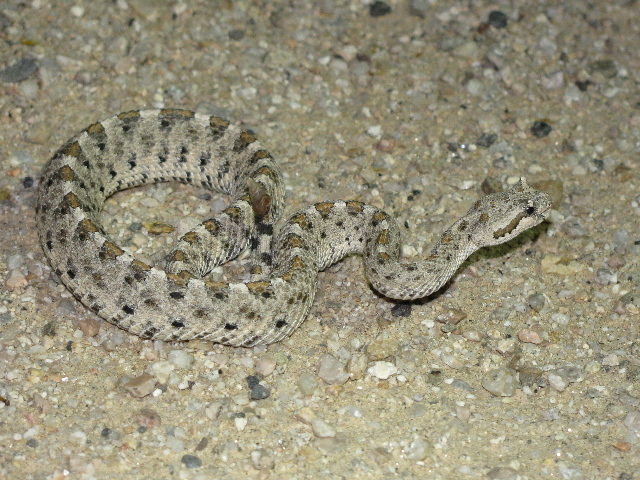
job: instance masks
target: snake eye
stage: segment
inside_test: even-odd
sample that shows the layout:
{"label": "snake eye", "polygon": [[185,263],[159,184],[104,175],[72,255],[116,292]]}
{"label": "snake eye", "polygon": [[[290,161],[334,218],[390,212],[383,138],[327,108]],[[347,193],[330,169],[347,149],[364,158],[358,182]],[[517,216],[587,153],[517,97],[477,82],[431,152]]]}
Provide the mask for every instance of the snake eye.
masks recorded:
{"label": "snake eye", "polygon": [[530,205],[524,208],[526,209],[524,210],[525,214],[529,216],[533,215],[536,211],[536,210],[535,206]]}

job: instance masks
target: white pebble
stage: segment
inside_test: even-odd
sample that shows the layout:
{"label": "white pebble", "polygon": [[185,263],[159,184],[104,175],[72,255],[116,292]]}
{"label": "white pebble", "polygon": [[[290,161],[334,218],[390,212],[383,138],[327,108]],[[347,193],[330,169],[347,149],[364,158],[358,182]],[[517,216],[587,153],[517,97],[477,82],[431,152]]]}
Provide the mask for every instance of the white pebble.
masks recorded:
{"label": "white pebble", "polygon": [[155,362],[147,367],[146,371],[151,375],[161,384],[167,384],[175,367],[171,362],[167,361],[158,361],[160,362]]}
{"label": "white pebble", "polygon": [[370,136],[375,138],[381,136],[382,134],[382,126],[380,125],[375,125],[367,128],[366,133]]}
{"label": "white pebble", "polygon": [[247,424],[248,420],[246,416],[244,417],[236,417],[234,420],[234,424],[237,430],[239,431],[243,431]]}
{"label": "white pebble", "polygon": [[564,391],[569,383],[568,379],[564,377],[564,376],[554,372],[548,372],[548,379],[549,383],[555,390],[560,391]]}
{"label": "white pebble", "polygon": [[481,81],[480,81],[476,79],[471,79],[467,84],[466,88],[469,93],[475,96],[479,96],[483,93],[484,87]]}
{"label": "white pebble", "polygon": [[194,362],[194,357],[188,353],[183,350],[173,350],[169,353],[168,358],[169,362],[170,362],[178,368],[187,368],[191,367]]}
{"label": "white pebble", "polygon": [[313,432],[316,437],[324,438],[331,437],[331,438],[336,436],[336,430],[331,425],[327,424],[324,420],[317,418],[312,420],[311,424]]}
{"label": "white pebble", "polygon": [[384,380],[397,373],[398,369],[393,363],[384,361],[377,361],[371,366],[367,369],[367,373],[379,379]]}
{"label": "white pebble", "polygon": [[71,7],[70,11],[71,13],[74,17],[79,18],[83,16],[85,11],[84,7],[80,6],[81,5],[77,5],[72,7]]}
{"label": "white pebble", "polygon": [[427,440],[416,436],[416,437],[405,449],[406,454],[408,459],[419,461],[424,460],[433,449],[432,444]]}

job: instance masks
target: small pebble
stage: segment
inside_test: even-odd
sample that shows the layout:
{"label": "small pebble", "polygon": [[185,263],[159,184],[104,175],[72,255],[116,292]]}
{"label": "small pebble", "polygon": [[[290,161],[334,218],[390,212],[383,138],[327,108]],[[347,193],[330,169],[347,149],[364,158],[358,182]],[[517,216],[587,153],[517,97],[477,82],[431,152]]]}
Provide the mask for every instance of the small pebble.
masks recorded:
{"label": "small pebble", "polygon": [[549,135],[552,131],[552,127],[547,123],[543,121],[535,121],[532,126],[530,130],[533,135],[538,138],[543,138]]}
{"label": "small pebble", "polygon": [[394,139],[390,138],[382,138],[376,145],[376,149],[383,152],[389,153],[393,151],[396,145],[396,141]]}
{"label": "small pebble", "polygon": [[237,41],[242,39],[245,35],[246,31],[243,29],[233,29],[228,32],[228,36],[230,40],[234,40]]}
{"label": "small pebble", "polygon": [[140,426],[146,429],[150,429],[156,427],[162,426],[162,421],[161,417],[157,411],[148,408],[144,408],[139,411],[134,418],[134,422]]}
{"label": "small pebble", "polygon": [[521,477],[516,470],[510,467],[494,467],[485,475],[492,480],[516,480]]}
{"label": "small pebble", "polygon": [[0,81],[8,83],[17,83],[27,79],[34,73],[35,73],[38,67],[36,61],[30,58],[23,58],[8,67],[0,71]]}
{"label": "small pebble", "polygon": [[581,272],[588,267],[585,264],[560,255],[547,255],[541,259],[541,268],[544,273],[550,273],[562,275],[573,275]]}
{"label": "small pebble", "polygon": [[297,386],[300,391],[303,395],[308,396],[313,395],[313,394],[318,386],[318,382],[315,375],[308,372],[302,372],[298,378]]}
{"label": "small pebble", "polygon": [[431,7],[432,1],[428,0],[410,0],[409,5],[409,10],[411,15],[417,16],[424,19],[426,15],[429,8]]}
{"label": "small pebble", "polygon": [[328,384],[333,385],[340,385],[345,383],[349,379],[349,375],[344,365],[331,354],[325,353],[319,359],[316,366],[318,378],[319,377]]}
{"label": "small pebble", "polygon": [[620,365],[620,358],[615,354],[609,354],[602,359],[602,365],[605,366],[616,366]]}
{"label": "small pebble", "polygon": [[441,314],[436,317],[436,321],[440,323],[450,324],[455,326],[463,320],[467,318],[467,313],[459,309],[452,308],[447,309]]}
{"label": "small pebble", "polygon": [[193,356],[183,350],[172,350],[168,355],[168,361],[174,365],[178,368],[186,369],[190,368],[193,364],[195,360]]}
{"label": "small pebble", "polygon": [[311,425],[312,421],[317,418],[316,414],[311,408],[307,407],[302,407],[296,414],[296,419],[308,425]]}
{"label": "small pebble", "polygon": [[605,59],[603,60],[598,60],[591,62],[588,66],[588,70],[593,73],[597,72],[602,74],[606,78],[612,78],[616,76],[618,72],[617,68],[614,61],[610,59]]}
{"label": "small pebble", "polygon": [[255,469],[260,470],[272,470],[275,466],[275,462],[273,458],[264,449],[260,448],[260,449],[253,450],[250,454],[251,461]]}
{"label": "small pebble", "polygon": [[252,389],[260,383],[261,378],[257,376],[253,375],[250,375],[246,377],[246,379],[249,389]]}
{"label": "small pebble", "polygon": [[176,85],[169,85],[166,91],[167,95],[177,104],[183,102],[186,93],[183,89]]}
{"label": "small pebble", "polygon": [[243,431],[247,425],[248,421],[247,417],[243,415],[244,416],[236,416],[234,419],[234,424],[237,430],[239,431]]}
{"label": "small pebble", "polygon": [[472,413],[470,408],[466,407],[457,406],[456,411],[456,417],[465,424],[468,423],[471,418],[471,413]]}
{"label": "small pebble", "polygon": [[425,459],[433,450],[433,445],[427,440],[421,437],[417,437],[405,448],[405,452],[407,457],[411,460],[417,461],[421,461]]}
{"label": "small pebble", "polygon": [[480,342],[483,338],[483,334],[479,331],[474,329],[469,329],[471,330],[464,330],[462,334],[463,338],[464,338],[470,341],[476,342]]}
{"label": "small pebble", "polygon": [[624,419],[624,423],[630,432],[640,435],[640,411],[635,410],[628,413],[627,414]]}
{"label": "small pebble", "polygon": [[498,137],[498,135],[496,134],[482,133],[475,143],[477,146],[487,148],[494,144]]}
{"label": "small pebble", "polygon": [[475,390],[468,383],[462,380],[458,379],[454,379],[451,383],[451,387],[458,388],[467,391],[472,392]]}
{"label": "small pebble", "polygon": [[368,135],[375,138],[380,136],[382,133],[382,126],[380,125],[375,125],[367,128],[366,131],[367,135]]}
{"label": "small pebble", "polygon": [[535,331],[528,329],[523,329],[518,332],[518,337],[521,342],[526,343],[538,344],[542,341],[539,335]]}
{"label": "small pebble", "polygon": [[477,79],[470,79],[466,86],[466,89],[471,95],[478,96],[482,95],[484,88],[482,82]]}
{"label": "small pebble", "polygon": [[328,424],[323,420],[319,418],[315,418],[311,421],[311,425],[313,432],[316,437],[325,438],[330,437],[332,438],[336,436],[336,432],[335,428]]}
{"label": "small pebble", "polygon": [[569,384],[569,380],[555,372],[549,372],[547,376],[549,383],[549,385],[559,392],[564,391]]}
{"label": "small pebble", "polygon": [[583,371],[580,367],[568,365],[570,366],[564,366],[552,371],[548,372],[547,377],[550,385],[558,391],[564,391],[570,383],[574,383],[580,381],[584,377]]}
{"label": "small pebble", "polygon": [[18,89],[22,95],[26,98],[34,98],[38,95],[39,87],[37,80],[33,78],[29,78],[18,85]]}
{"label": "small pebble", "polygon": [[495,396],[500,396],[505,397],[512,396],[520,385],[516,371],[510,368],[502,367],[500,368],[494,369],[486,373],[481,382],[482,386],[490,393]]}
{"label": "small pebble", "polygon": [[351,405],[347,405],[347,406],[342,408],[338,410],[338,413],[350,416],[356,418],[362,418],[364,415],[364,411],[359,408]]}
{"label": "small pebble", "polygon": [[148,395],[152,393],[155,387],[156,379],[152,376],[147,373],[143,373],[143,374],[137,377],[130,380],[123,385],[124,389],[128,392],[134,397],[141,398]]}
{"label": "small pebble", "polygon": [[487,23],[491,26],[497,29],[501,29],[506,28],[508,23],[508,19],[507,15],[502,12],[497,10],[492,10],[489,14]]}
{"label": "small pebble", "polygon": [[531,294],[528,298],[528,303],[531,308],[537,312],[541,310],[543,307],[545,303],[545,299],[544,295],[539,293]]}
{"label": "small pebble", "polygon": [[80,318],[75,324],[82,332],[85,337],[90,338],[94,337],[98,334],[100,330],[101,322],[94,318]]}
{"label": "small pebble", "polygon": [[631,240],[629,232],[627,230],[621,229],[614,232],[613,237],[614,248],[615,252],[621,255],[625,254],[627,250],[627,246],[630,244]]}
{"label": "small pebble", "polygon": [[12,291],[19,288],[26,287],[28,282],[24,274],[19,270],[12,270],[8,277],[5,281],[5,285],[8,290]]}
{"label": "small pebble", "polygon": [[11,255],[7,258],[6,263],[7,268],[10,270],[14,270],[20,268],[24,263],[24,257],[21,255],[17,254],[15,255]]}
{"label": "small pebble", "polygon": [[370,16],[374,17],[378,17],[386,15],[391,12],[391,7],[387,3],[377,0],[369,5],[369,10]]}
{"label": "small pebble", "polygon": [[370,344],[367,346],[366,351],[368,356],[371,361],[383,360],[395,354],[399,348],[399,339],[395,338],[392,336],[385,335],[377,338]]}
{"label": "small pebble", "polygon": [[415,403],[411,405],[406,409],[406,415],[410,418],[418,418],[422,417],[427,413],[427,409],[425,405],[421,403]]}
{"label": "small pebble", "polygon": [[[0,312],[0,326],[7,325],[13,321],[14,319],[13,315],[9,312]],[[4,353],[10,355],[15,355],[15,352],[3,352],[0,348],[0,353]],[[43,326],[43,328],[41,331],[43,335],[46,335],[46,333]],[[48,323],[53,323],[53,327],[54,331],[55,331],[55,322],[50,322]],[[55,336],[54,332],[54,335],[49,335],[51,336]],[[8,358],[4,358],[5,361]]]}
{"label": "small pebble", "polygon": [[93,80],[93,74],[89,71],[85,70],[81,70],[77,72],[76,72],[74,76],[73,75],[74,80],[82,85],[90,85]]}
{"label": "small pebble", "polygon": [[584,478],[581,467],[565,462],[561,461],[557,464],[559,475],[560,473],[560,478],[570,480],[576,480]]}
{"label": "small pebble", "polygon": [[268,398],[270,395],[270,389],[262,384],[258,384],[251,388],[251,394],[250,396],[251,400],[260,400]]}
{"label": "small pebble", "polygon": [[202,438],[194,450],[197,452],[205,450],[209,444],[209,438],[207,437],[202,437]]}
{"label": "small pebble", "polygon": [[83,16],[85,11],[84,7],[80,5],[76,5],[71,7],[70,12],[74,17],[79,18]]}
{"label": "small pebble", "polygon": [[384,361],[377,361],[371,366],[367,369],[367,373],[381,380],[385,380],[394,375],[398,372],[398,369],[393,363]]}
{"label": "small pebble", "polygon": [[640,398],[635,397],[627,392],[626,390],[621,390],[618,394],[618,398],[620,402],[622,404],[634,407],[640,407]]}
{"label": "small pebble", "polygon": [[408,317],[411,315],[412,307],[412,303],[396,303],[391,309],[391,313],[393,317]]}
{"label": "small pebble", "polygon": [[116,441],[120,439],[122,435],[118,432],[107,427],[104,427],[101,432],[101,436],[107,440],[112,441]]}
{"label": "small pebble", "polygon": [[575,217],[569,217],[562,226],[562,230],[569,236],[573,238],[577,238],[586,237],[587,233],[586,229],[582,226],[581,222]]}
{"label": "small pebble", "polygon": [[159,361],[151,364],[147,367],[146,372],[154,377],[158,383],[163,384],[168,384],[171,378],[174,373],[175,365],[168,361]]}
{"label": "small pebble", "polygon": [[266,377],[272,374],[276,367],[276,362],[274,358],[270,357],[261,357],[256,361],[255,368],[256,372],[265,377]]}
{"label": "small pebble", "polygon": [[595,282],[601,285],[605,285],[617,283],[617,275],[613,273],[607,268],[602,267],[597,270],[595,274]]}
{"label": "small pebble", "polygon": [[198,468],[202,466],[202,461],[199,457],[192,455],[186,454],[181,458],[181,462],[185,465],[185,467],[189,469]]}
{"label": "small pebble", "polygon": [[545,88],[551,90],[556,90],[564,87],[564,73],[560,71],[544,76],[541,80],[541,85]]}
{"label": "small pebble", "polygon": [[613,310],[617,313],[622,314],[627,311],[630,305],[632,309],[635,308],[640,308],[640,294],[633,292],[629,292],[621,297],[616,303]]}
{"label": "small pebble", "polygon": [[[617,441],[612,443],[612,446],[618,450],[625,453],[629,452],[631,449],[631,443],[622,441]],[[618,477],[621,478],[623,477]]]}
{"label": "small pebble", "polygon": [[349,375],[352,380],[360,379],[363,377],[370,359],[366,353],[357,352],[352,354],[347,363],[346,368]]}
{"label": "small pebble", "polygon": [[625,260],[619,255],[612,255],[607,261],[607,265],[613,269],[619,269],[625,266],[626,264]]}

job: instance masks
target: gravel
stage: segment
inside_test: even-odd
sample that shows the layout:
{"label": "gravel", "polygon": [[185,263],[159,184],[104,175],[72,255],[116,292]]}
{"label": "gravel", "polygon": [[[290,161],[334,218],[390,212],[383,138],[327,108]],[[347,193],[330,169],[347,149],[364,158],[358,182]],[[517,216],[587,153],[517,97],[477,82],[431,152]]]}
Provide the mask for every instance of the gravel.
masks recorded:
{"label": "gravel", "polygon": [[520,385],[517,372],[510,368],[496,368],[486,373],[482,380],[482,387],[495,396],[507,397],[512,396]]}
{"label": "gravel", "polygon": [[[236,2],[211,9],[206,2],[86,1],[4,3],[0,16],[2,42],[0,133],[4,156],[0,182],[0,242],[4,288],[0,311],[0,411],[0,440],[7,461],[0,463],[0,478],[110,478],[123,471],[133,480],[170,472],[177,478],[300,478],[635,478],[640,470],[638,443],[639,316],[637,152],[640,128],[636,89],[638,62],[633,2],[515,2],[490,5],[473,2],[383,2],[394,9],[373,18],[370,2]],[[98,319],[64,289],[45,261],[37,236],[33,209],[43,163],[75,132],[115,113],[141,108],[190,108],[221,116],[255,133],[283,170],[286,187],[285,218],[312,202],[350,198],[378,205],[398,220],[407,262],[426,257],[441,233],[488,188],[498,192],[521,176],[553,195],[551,220],[507,245],[477,252],[439,293],[417,302],[393,303],[374,292],[367,283],[360,258],[353,256],[319,274],[318,291],[310,316],[290,338],[273,346],[235,349],[196,341],[183,344],[144,341]],[[172,244],[191,227],[229,205],[229,198],[199,188],[168,184],[125,191],[108,200],[101,218],[111,238],[143,260],[161,265]],[[245,255],[212,273],[211,281],[245,281],[249,260]],[[327,424],[319,431],[336,436],[316,436],[314,418]],[[249,389],[247,376],[258,381]]]}

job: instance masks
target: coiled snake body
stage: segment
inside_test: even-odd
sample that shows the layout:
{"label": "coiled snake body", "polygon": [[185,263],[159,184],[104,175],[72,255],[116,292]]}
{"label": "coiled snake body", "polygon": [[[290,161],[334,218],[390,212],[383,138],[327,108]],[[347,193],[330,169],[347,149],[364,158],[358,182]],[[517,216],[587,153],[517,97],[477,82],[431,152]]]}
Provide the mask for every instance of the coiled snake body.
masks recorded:
{"label": "coiled snake body", "polygon": [[[355,201],[324,202],[311,205],[292,216],[275,237],[272,232],[283,207],[283,183],[279,168],[252,135],[219,118],[181,110],[130,111],[90,125],[64,144],[48,162],[41,179],[36,210],[40,241],[48,260],[61,280],[80,302],[107,321],[143,338],[169,340],[202,339],[235,346],[249,346],[276,342],[290,335],[308,314],[316,291],[317,273],[354,251],[363,255],[367,280],[382,294],[395,299],[418,299],[440,289],[469,255],[482,246],[500,244],[545,220],[551,207],[548,194],[530,188],[523,179],[508,191],[483,197],[444,233],[427,259],[401,263],[399,230],[391,217],[374,206]],[[232,195],[233,201],[228,208],[183,236],[168,256],[166,269],[155,268],[134,258],[109,239],[98,219],[105,200],[115,192],[135,186],[166,181],[189,183]],[[231,259],[250,246],[254,251],[255,262],[250,283],[225,283],[209,281],[204,277],[213,267]]]}

